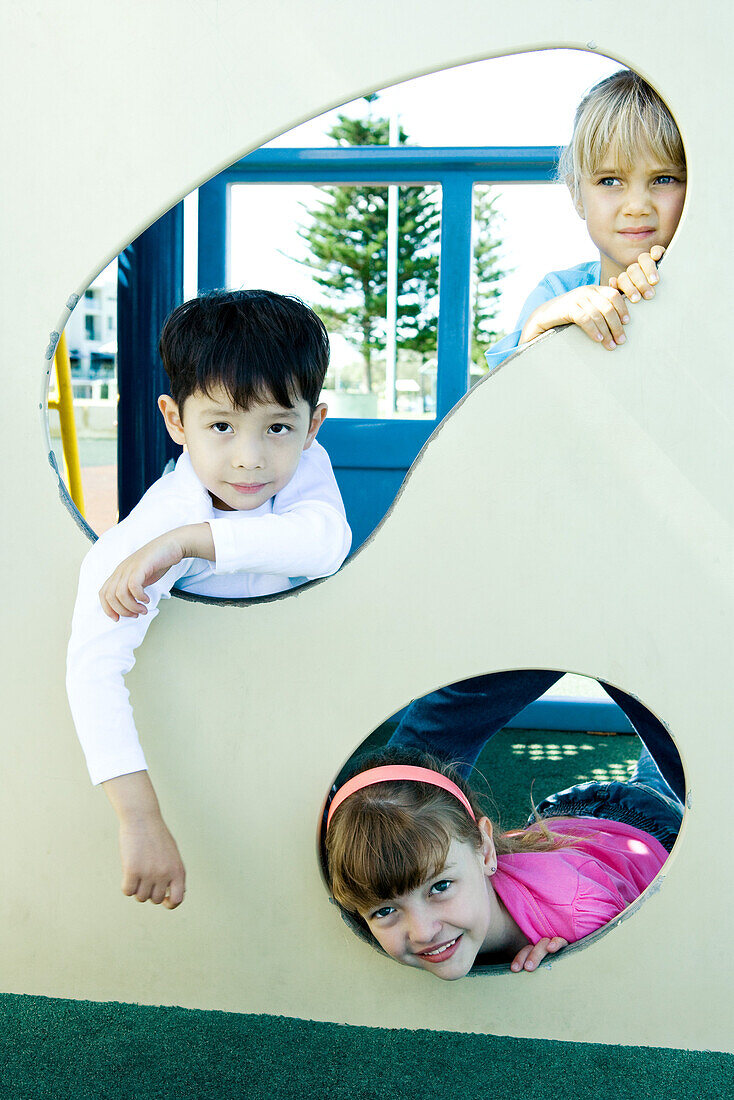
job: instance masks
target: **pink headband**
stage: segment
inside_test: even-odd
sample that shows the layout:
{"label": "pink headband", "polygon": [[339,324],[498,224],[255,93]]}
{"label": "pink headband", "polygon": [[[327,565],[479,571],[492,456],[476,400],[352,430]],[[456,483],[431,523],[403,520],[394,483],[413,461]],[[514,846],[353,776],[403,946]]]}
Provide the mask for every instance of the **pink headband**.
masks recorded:
{"label": "pink headband", "polygon": [[454,796],[462,803],[473,820],[477,819],[466,796],[456,784],[442,774],[426,768],[413,766],[394,765],[372,768],[358,774],[345,783],[339,790],[332,801],[328,813],[326,826],[327,831],[334,811],[351,795],[362,788],[384,782],[402,780],[427,783],[445,790]]}

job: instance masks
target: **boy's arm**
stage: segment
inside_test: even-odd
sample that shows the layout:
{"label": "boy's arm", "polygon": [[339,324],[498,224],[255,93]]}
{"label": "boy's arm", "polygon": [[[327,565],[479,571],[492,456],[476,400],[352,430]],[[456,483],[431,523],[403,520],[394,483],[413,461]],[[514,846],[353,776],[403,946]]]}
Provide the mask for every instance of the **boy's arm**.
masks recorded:
{"label": "boy's arm", "polygon": [[109,618],[116,622],[120,619],[147,613],[150,598],[144,590],[159,581],[172,569],[188,558],[197,558],[213,561],[215,557],[214,544],[209,523],[202,522],[179,527],[160,535],[137,550],[118,565],[100,588],[99,597],[102,609]]}
{"label": "boy's arm", "polygon": [[315,578],[330,575],[340,567],[350,548],[352,537],[327,453],[315,443],[304,455],[294,478],[277,497],[274,512],[265,515],[249,516],[234,512],[232,518],[219,518],[195,524],[183,525],[156,537],[120,563],[100,588],[99,597],[103,611],[112,620],[145,616],[151,608],[146,589],[186,559],[197,558],[215,562],[216,574],[244,572],[281,576]]}
{"label": "boy's arm", "polygon": [[91,549],[82,564],[79,585],[67,655],[67,692],[74,722],[92,781],[97,784],[117,776],[145,770],[147,765],[139,742],[124,678],[134,665],[134,652],[143,639],[151,621],[155,617],[160,599],[166,597],[176,579],[186,571],[187,562],[168,570],[162,578],[148,589],[148,615],[138,618],[127,618],[114,622],[103,613],[98,594],[102,583],[129,547],[129,530],[118,527],[106,533]]}
{"label": "boy's arm", "polygon": [[186,566],[169,571],[149,592],[150,616],[115,623],[103,614],[98,597],[99,580],[140,533],[134,521],[107,532],[89,552],[82,565],[67,660],[67,690],[72,714],[93,783],[102,785],[118,817],[123,893],[175,909],[183,899],[185,874],[177,846],[165,824],[146,767],[145,758],[139,742],[124,677],[134,664],[134,650],[142,641],[159,602]]}

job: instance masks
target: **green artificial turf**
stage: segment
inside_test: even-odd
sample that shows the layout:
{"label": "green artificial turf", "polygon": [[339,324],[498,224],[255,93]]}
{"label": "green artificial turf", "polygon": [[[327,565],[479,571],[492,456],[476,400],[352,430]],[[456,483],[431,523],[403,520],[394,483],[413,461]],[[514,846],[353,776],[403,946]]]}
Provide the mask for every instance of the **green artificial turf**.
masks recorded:
{"label": "green artificial turf", "polygon": [[[496,734],[487,744],[478,759],[470,781],[483,799],[492,816],[506,829],[525,825],[531,810],[531,801],[538,802],[549,795],[572,785],[590,780],[624,780],[629,777],[639,755],[641,743],[635,734],[605,735],[567,732],[508,729]],[[361,749],[377,749],[386,743],[395,727],[394,723],[386,723],[371,735]]]}
{"label": "green artificial turf", "polygon": [[531,1097],[552,1100],[682,1100],[689,1096],[720,1099],[734,1095],[734,1056],[639,1047],[615,1047],[451,1033],[360,1028],[282,1018],[4,995],[0,996],[0,1095],[17,1100],[43,1100],[47,1098],[108,1098],[177,1100],[181,1098],[262,1098],[266,1100],[357,1100],[444,1100],[527,1100]]}

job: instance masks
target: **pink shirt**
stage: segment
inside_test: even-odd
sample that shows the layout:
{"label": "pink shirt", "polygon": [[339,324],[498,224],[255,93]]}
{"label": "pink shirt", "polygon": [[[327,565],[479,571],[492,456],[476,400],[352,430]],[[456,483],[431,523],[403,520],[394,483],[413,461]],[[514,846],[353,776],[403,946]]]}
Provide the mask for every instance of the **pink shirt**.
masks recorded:
{"label": "pink shirt", "polygon": [[545,937],[561,936],[571,943],[591,933],[615,917],[640,895],[656,876],[668,856],[664,847],[648,833],[617,821],[594,818],[574,818],[553,822],[553,832],[582,838],[574,847],[548,852],[522,853],[499,856],[497,871],[491,882],[496,893],[525,935],[534,943]]}

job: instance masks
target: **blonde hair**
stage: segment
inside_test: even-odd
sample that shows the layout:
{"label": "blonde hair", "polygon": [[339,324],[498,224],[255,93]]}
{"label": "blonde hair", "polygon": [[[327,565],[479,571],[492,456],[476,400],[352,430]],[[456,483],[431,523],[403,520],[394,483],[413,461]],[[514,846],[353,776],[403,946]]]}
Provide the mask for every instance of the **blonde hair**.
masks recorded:
{"label": "blonde hair", "polygon": [[[409,892],[440,872],[446,861],[452,840],[471,843],[478,851],[484,841],[476,821],[485,815],[476,794],[453,767],[423,754],[385,753],[373,755],[354,774],[388,763],[409,763],[428,768],[450,778],[466,795],[477,820],[472,819],[463,805],[454,795],[430,783],[400,780],[377,783],[354,792],[334,811],[325,839],[327,874],[334,900],[363,925],[358,915],[386,899]],[[493,837],[497,854],[549,851],[570,845],[574,839],[554,835],[543,821],[539,820],[528,828],[504,833],[493,827]]]}
{"label": "blonde hair", "polygon": [[603,162],[611,150],[617,164],[626,170],[630,169],[641,152],[648,152],[662,164],[685,168],[685,153],[680,133],[673,117],[664,102],[651,86],[637,74],[629,70],[622,70],[600,82],[589,91],[577,108],[571,142],[562,151],[558,167],[558,178],[567,184],[576,201],[581,177],[592,175],[604,166]]}

